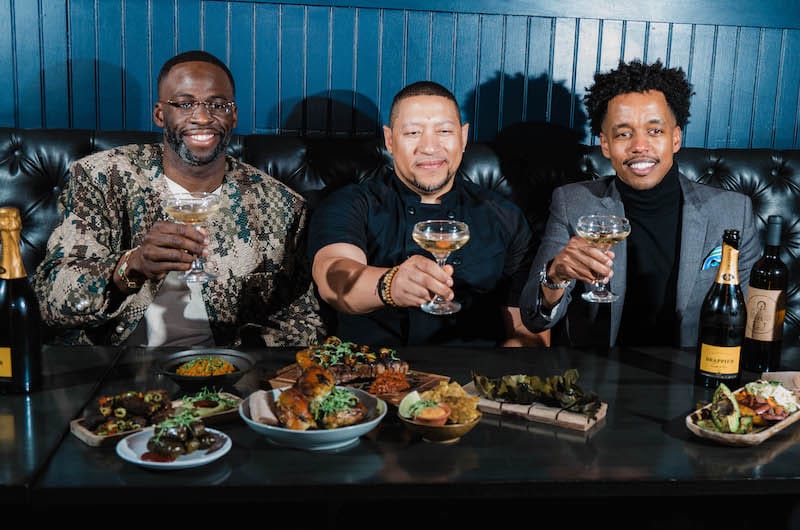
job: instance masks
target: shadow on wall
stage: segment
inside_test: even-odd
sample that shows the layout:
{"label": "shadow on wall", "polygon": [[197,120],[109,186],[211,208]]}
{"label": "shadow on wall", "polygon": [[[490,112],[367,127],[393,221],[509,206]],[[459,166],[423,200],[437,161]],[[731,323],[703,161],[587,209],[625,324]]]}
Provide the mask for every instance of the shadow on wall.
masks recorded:
{"label": "shadow on wall", "polygon": [[332,90],[308,96],[294,104],[283,121],[281,134],[311,137],[378,137],[382,137],[379,109],[370,98],[350,90]]}
{"label": "shadow on wall", "polygon": [[[504,126],[494,138],[485,140],[495,151],[500,161],[502,171],[512,190],[512,199],[526,212],[534,234],[534,245],[538,246],[547,218],[552,191],[557,186],[582,179],[577,174],[578,162],[584,150],[583,144],[586,140],[587,115],[579,98],[575,96],[562,84],[551,82],[547,75],[526,79],[521,76],[498,76],[478,87],[477,92],[482,100],[502,87],[503,116],[524,115],[524,119]],[[482,108],[479,101],[477,111],[480,119],[486,119],[487,110]],[[468,108],[475,108],[475,93],[469,99]]]}

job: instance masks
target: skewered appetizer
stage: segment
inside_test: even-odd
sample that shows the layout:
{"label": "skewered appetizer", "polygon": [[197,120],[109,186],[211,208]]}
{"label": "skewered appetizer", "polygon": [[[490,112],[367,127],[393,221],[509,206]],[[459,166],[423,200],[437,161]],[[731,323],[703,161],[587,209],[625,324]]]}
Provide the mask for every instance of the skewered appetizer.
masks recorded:
{"label": "skewered appetizer", "polygon": [[343,341],[337,337],[333,336],[327,338],[323,344],[313,345],[296,353],[296,361],[301,370],[305,369],[312,365],[317,364],[329,370],[336,384],[373,379],[387,371],[405,374],[409,371],[408,363],[399,359],[396,350],[384,347],[379,348],[377,352],[373,352],[370,346]]}
{"label": "skewered appetizer", "polygon": [[282,427],[295,430],[330,429],[356,424],[366,417],[367,407],[349,390],[335,386],[334,377],[328,370],[317,364],[312,364],[304,369],[294,385],[280,393],[275,402],[276,408],[275,413]]}
{"label": "skewered appetizer", "polygon": [[155,425],[153,435],[147,442],[148,451],[141,456],[143,460],[167,462],[176,460],[179,456],[189,454],[195,451],[204,449],[210,452],[220,448],[225,442],[224,438],[210,432],[206,431],[204,423],[196,416],[190,412],[184,412],[170,417]]}

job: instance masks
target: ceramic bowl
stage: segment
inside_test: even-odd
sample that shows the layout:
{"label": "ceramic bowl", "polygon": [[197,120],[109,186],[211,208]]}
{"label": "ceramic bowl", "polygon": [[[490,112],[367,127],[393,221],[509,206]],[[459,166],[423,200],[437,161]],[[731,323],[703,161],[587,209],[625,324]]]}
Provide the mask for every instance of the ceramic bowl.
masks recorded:
{"label": "ceramic bowl", "polygon": [[[365,420],[354,425],[332,429],[297,430],[276,426],[269,425],[253,420],[250,415],[249,402],[251,395],[240,403],[239,410],[240,416],[251,429],[262,435],[269,441],[274,444],[286,447],[311,451],[319,451],[340,450],[356,444],[361,436],[366,434],[376,427],[385,416],[388,410],[386,402],[360,389],[347,387],[367,407],[368,411]],[[273,403],[283,389],[274,389],[266,392],[270,393],[270,399]]]}
{"label": "ceramic bowl", "polygon": [[477,417],[471,421],[466,423],[455,424],[433,425],[419,422],[402,416],[398,414],[398,417],[405,426],[412,432],[422,436],[423,440],[430,442],[441,443],[455,443],[463,436],[473,429],[480,421],[482,417],[482,412],[478,411]]}
{"label": "ceramic bowl", "polygon": [[[209,389],[229,389],[245,375],[255,364],[255,358],[251,355],[244,352],[229,349],[210,348],[206,349],[192,349],[170,354],[162,359],[158,364],[160,373],[164,374],[186,391],[195,392],[205,387]],[[190,376],[177,374],[176,370],[183,364],[199,358],[208,356],[220,358],[231,363],[237,369],[231,373],[213,376]]]}

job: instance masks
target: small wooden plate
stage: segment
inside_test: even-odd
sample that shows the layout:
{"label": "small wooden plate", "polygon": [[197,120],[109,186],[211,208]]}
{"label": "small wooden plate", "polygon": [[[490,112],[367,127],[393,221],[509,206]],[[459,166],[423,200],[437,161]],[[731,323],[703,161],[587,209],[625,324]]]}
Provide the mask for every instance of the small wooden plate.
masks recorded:
{"label": "small wooden plate", "polygon": [[[698,437],[708,439],[726,445],[738,447],[754,446],[760,444],[796,422],[800,419],[800,411],[796,411],[783,420],[778,421],[767,427],[747,434],[742,434],[724,433],[706,430],[699,427],[696,423],[697,420],[702,418],[702,411],[711,407],[710,403],[703,407],[694,411],[690,414],[686,416],[685,421],[687,428]],[[744,389],[744,386],[733,392],[734,394]]]}
{"label": "small wooden plate", "polygon": [[[84,422],[83,418],[75,419],[70,422],[70,430],[73,435],[88,445],[94,447],[99,447],[114,446],[121,439],[129,435],[143,429],[136,429],[122,432],[111,435],[99,435],[86,428]],[[239,417],[238,408],[242,398],[233,394],[222,392],[219,395],[236,401],[236,404],[230,408],[201,418],[205,425],[213,425],[231,420]],[[173,408],[179,407],[183,404],[182,400],[176,400],[172,402]]]}

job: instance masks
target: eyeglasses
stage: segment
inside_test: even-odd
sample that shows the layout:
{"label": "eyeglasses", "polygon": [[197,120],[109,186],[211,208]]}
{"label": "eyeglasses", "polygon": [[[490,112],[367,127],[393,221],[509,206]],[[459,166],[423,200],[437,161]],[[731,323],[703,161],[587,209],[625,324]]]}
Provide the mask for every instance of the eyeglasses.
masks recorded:
{"label": "eyeglasses", "polygon": [[168,104],[178,110],[182,114],[187,115],[192,115],[200,105],[204,106],[206,110],[210,115],[218,117],[229,115],[236,104],[232,101],[210,101],[188,100],[183,100],[175,101],[171,99],[159,102]]}

